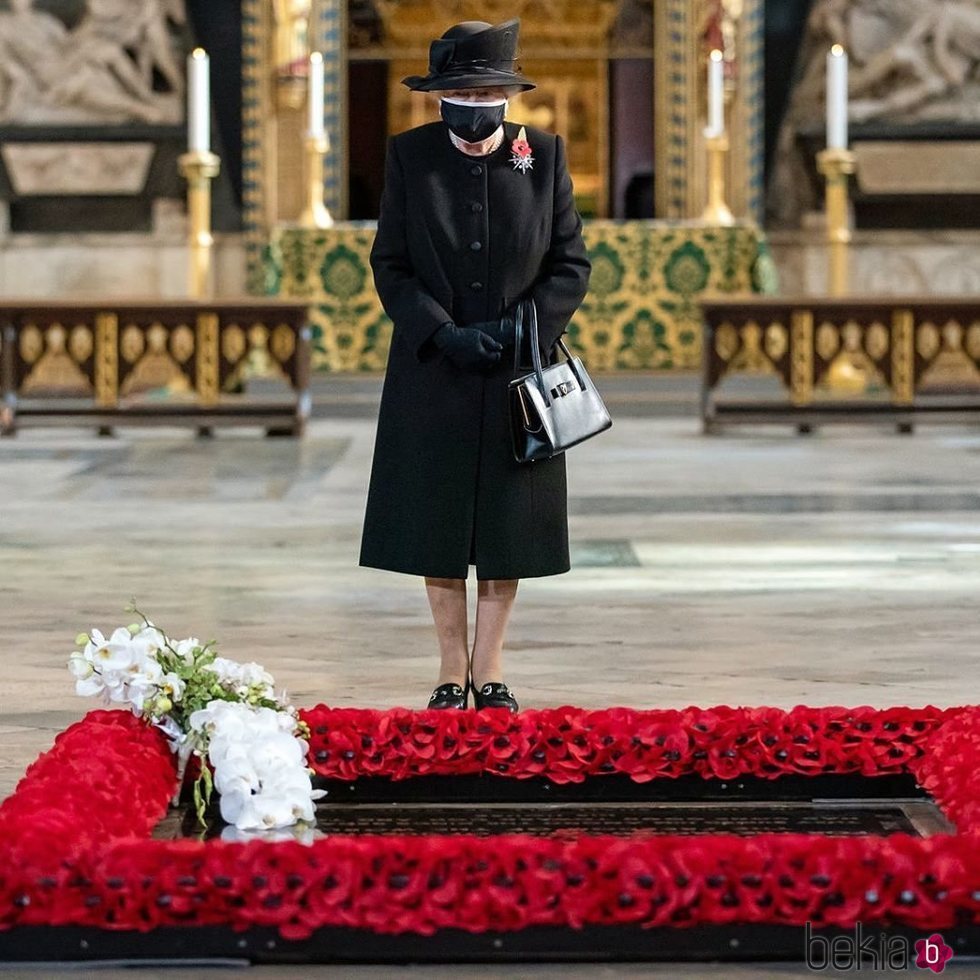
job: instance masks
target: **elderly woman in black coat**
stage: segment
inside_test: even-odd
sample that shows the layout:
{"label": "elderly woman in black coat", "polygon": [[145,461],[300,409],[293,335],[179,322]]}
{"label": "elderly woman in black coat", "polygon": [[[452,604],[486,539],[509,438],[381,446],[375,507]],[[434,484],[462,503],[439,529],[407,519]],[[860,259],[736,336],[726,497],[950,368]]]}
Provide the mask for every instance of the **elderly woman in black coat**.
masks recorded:
{"label": "elderly woman in black coat", "polygon": [[[561,137],[503,121],[509,96],[535,86],[514,65],[519,24],[516,19],[496,26],[480,22],[459,23],[431,44],[429,74],[403,80],[414,91],[439,93],[442,121],[403,132],[389,140],[383,198],[371,261],[379,297],[394,326],[381,402],[359,564],[423,576],[441,650],[441,672],[428,707],[465,708],[471,686],[476,707],[518,707],[503,679],[501,658],[505,632],[520,578],[559,574],[569,570],[565,456],[527,464],[514,461],[509,430],[507,388],[513,374],[514,310],[519,300],[533,297],[538,311],[540,345],[546,359],[585,295],[590,270]],[[475,565],[478,591],[474,646],[468,647],[466,581],[470,565]]]}

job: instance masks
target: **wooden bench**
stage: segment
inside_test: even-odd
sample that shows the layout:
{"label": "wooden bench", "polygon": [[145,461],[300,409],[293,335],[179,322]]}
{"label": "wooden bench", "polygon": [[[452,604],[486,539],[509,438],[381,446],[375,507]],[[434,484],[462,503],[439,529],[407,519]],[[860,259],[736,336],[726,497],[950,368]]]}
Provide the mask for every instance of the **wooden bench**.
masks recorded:
{"label": "wooden bench", "polygon": [[[980,301],[935,298],[870,298],[765,298],[703,303],[704,328],[702,366],[701,413],[704,431],[711,433],[728,424],[791,422],[803,433],[824,422],[893,421],[902,432],[911,432],[916,421],[980,421]],[[786,400],[722,398],[717,389],[725,379],[737,373],[775,374],[788,394]],[[849,397],[840,391],[828,391],[828,382],[840,371],[869,381]]]}
{"label": "wooden bench", "polygon": [[[216,425],[259,425],[272,434],[301,435],[310,411],[310,340],[308,304],[264,299],[244,299],[229,301],[173,301],[74,302],[0,301],[0,434],[11,435],[24,425],[92,424],[105,434],[115,425],[193,424],[205,435]],[[269,376],[281,379],[291,391],[287,397],[256,397],[240,394],[248,377]]]}

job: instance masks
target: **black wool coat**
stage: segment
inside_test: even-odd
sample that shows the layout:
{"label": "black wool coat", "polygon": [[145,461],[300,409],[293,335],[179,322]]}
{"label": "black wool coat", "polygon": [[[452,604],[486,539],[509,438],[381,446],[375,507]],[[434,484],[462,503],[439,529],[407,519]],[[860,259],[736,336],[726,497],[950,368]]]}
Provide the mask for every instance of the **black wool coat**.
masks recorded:
{"label": "black wool coat", "polygon": [[541,344],[549,353],[586,293],[590,269],[560,137],[527,127],[534,165],[525,174],[512,166],[511,145],[520,127],[506,122],[502,145],[488,157],[468,157],[452,144],[442,121],[415,128],[389,139],[381,212],[371,260],[378,295],[394,326],[382,395],[361,543],[360,565],[432,577],[466,578],[472,564],[479,579],[507,579],[557,574],[569,570],[565,458],[521,464],[513,459],[508,419],[507,386],[514,374],[512,351],[505,351],[500,362],[481,374],[460,369],[433,345],[431,335],[447,320],[462,327],[497,318],[522,297],[533,297],[537,304]]}

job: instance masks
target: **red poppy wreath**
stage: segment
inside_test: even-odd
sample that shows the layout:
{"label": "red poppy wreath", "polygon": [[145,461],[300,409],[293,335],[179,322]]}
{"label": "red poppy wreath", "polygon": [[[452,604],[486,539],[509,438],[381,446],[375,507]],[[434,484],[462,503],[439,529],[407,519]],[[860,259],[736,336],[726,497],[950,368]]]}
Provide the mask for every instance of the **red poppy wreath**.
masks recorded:
{"label": "red poppy wreath", "polygon": [[0,928],[44,924],[147,930],[163,925],[277,926],[284,937],[302,938],[327,925],[428,934],[444,928],[512,930],[534,925],[635,924],[645,926],[684,926],[702,923],[850,924],[877,920],[936,929],[980,918],[980,781],[976,767],[980,709],[717,708],[664,711],[554,709],[521,713],[375,711],[318,707],[300,713],[311,731],[310,762],[320,776],[350,780],[377,774],[405,780],[424,774],[487,773],[503,780],[543,775],[558,783],[627,772],[635,780],[670,779],[693,773],[707,778],[751,774],[776,779],[785,774],[858,773],[871,777],[909,771],[932,794],[959,832],[922,839],[903,834],[882,838],[790,834],[614,837],[497,837],[492,848],[471,837],[327,837],[313,842],[152,840],[149,833],[166,810],[176,779],[175,758],[163,733],[129,712],[95,711],[57,737],[54,747],[38,759],[0,810]]}

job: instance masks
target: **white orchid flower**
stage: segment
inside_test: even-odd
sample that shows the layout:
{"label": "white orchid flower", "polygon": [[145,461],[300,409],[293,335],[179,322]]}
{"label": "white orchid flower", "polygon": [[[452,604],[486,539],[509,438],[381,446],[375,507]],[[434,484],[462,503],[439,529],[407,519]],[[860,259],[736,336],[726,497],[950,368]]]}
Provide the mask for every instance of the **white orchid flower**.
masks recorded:
{"label": "white orchid flower", "polygon": [[288,772],[298,767],[301,772],[305,770],[306,753],[298,741],[290,733],[278,732],[265,737],[253,747],[251,755],[253,763],[260,772],[272,774]]}
{"label": "white orchid flower", "polygon": [[68,663],[69,669],[71,673],[76,679],[81,680],[87,679],[91,677],[95,674],[95,668],[91,660],[86,657],[82,652],[75,652],[70,655]]}
{"label": "white orchid flower", "polygon": [[[78,638],[86,647],[71,654],[68,665],[79,695],[100,695],[104,702],[125,705],[160,729],[178,756],[178,771],[181,775],[190,753],[205,755],[213,769],[223,818],[241,834],[257,834],[315,820],[315,801],[325,793],[313,790],[308,766],[308,744],[298,736],[298,714],[284,695],[276,698],[273,676],[256,662],[240,663],[220,656],[207,665],[196,664],[203,646],[195,636],[174,642],[148,620],[144,625],[117,629],[108,638],[97,630]],[[188,682],[199,683],[202,669],[214,676],[227,697],[238,700],[215,699],[180,724],[171,713],[186,694]],[[180,671],[166,670],[175,654]],[[271,701],[276,707],[257,707],[256,701]]]}
{"label": "white orchid flower", "polygon": [[194,662],[194,651],[202,646],[199,639],[193,637],[180,640],[172,644],[176,653],[182,660],[186,666],[191,666]]}
{"label": "white orchid flower", "polygon": [[112,670],[125,669],[132,663],[133,659],[130,634],[126,628],[117,628],[107,640],[100,631],[92,629],[90,639],[83,652],[84,657],[90,660],[102,670]]}
{"label": "white orchid flower", "polygon": [[254,830],[271,829],[291,824],[288,807],[284,804],[276,805],[276,801],[262,799],[259,795],[238,791],[230,791],[221,795],[219,806],[222,818],[227,822],[233,824],[241,830]]}
{"label": "white orchid flower", "polygon": [[94,673],[91,677],[78,679],[75,686],[76,694],[82,696],[100,696],[105,704],[109,704],[109,697],[105,687],[104,682],[101,676]]}
{"label": "white orchid flower", "polygon": [[260,685],[267,687],[274,685],[274,677],[258,664],[254,662],[248,662],[240,665],[239,677],[243,683],[249,686]]}
{"label": "white orchid flower", "polygon": [[167,672],[160,680],[158,685],[161,691],[167,695],[174,702],[180,701],[186,688],[186,682],[175,673]]}
{"label": "white orchid flower", "polygon": [[139,644],[147,650],[152,656],[166,648],[168,639],[165,633],[151,623],[149,623],[131,637],[134,642]]}

